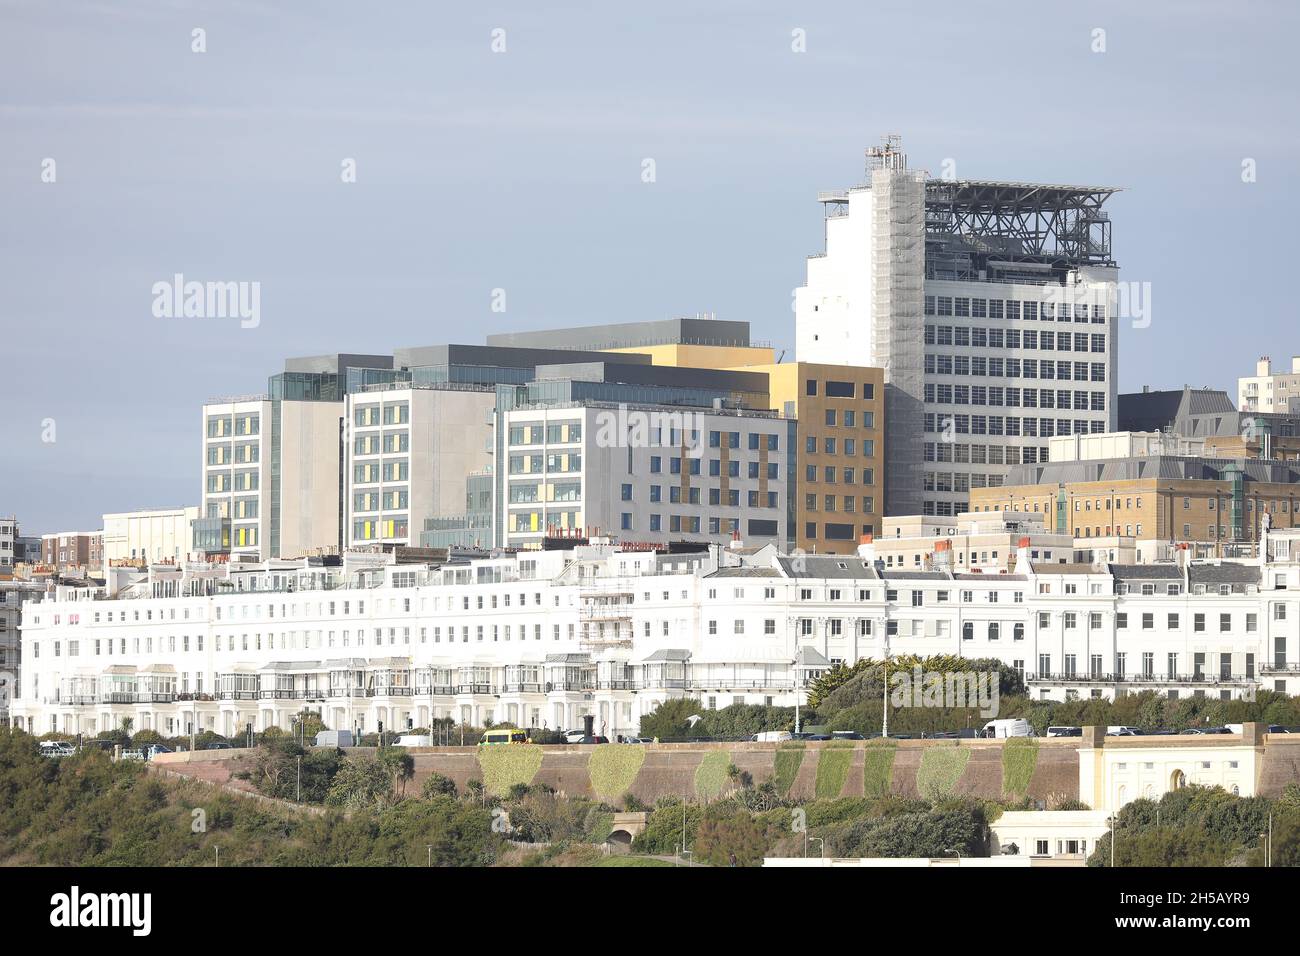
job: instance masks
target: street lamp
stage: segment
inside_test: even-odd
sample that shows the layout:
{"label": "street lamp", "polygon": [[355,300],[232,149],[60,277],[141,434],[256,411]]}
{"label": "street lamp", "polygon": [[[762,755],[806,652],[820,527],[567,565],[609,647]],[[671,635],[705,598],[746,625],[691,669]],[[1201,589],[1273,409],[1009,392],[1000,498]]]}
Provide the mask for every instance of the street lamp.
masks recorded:
{"label": "street lamp", "polygon": [[819,859],[824,858],[824,839],[822,838],[811,837],[809,839],[817,841],[819,844]]}
{"label": "street lamp", "polygon": [[794,732],[797,736],[801,731],[800,719],[800,702],[799,698],[800,692],[799,661],[797,654],[792,663],[792,671],[794,679],[794,693],[795,721]]}
{"label": "street lamp", "polygon": [[883,656],[882,718],[882,739],[888,739],[889,690],[888,681],[889,645],[888,619],[882,620]]}

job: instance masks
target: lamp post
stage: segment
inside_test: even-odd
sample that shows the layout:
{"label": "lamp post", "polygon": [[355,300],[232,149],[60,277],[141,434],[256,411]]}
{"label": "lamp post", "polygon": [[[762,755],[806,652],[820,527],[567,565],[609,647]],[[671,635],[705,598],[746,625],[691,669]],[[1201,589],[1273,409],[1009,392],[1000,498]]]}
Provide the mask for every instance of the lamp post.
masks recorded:
{"label": "lamp post", "polygon": [[794,732],[797,736],[801,732],[800,713],[800,692],[799,659],[797,654],[792,663],[792,672],[794,680],[794,699],[795,713]]}
{"label": "lamp post", "polygon": [[883,657],[882,719],[882,739],[888,739],[889,692],[888,679],[889,645],[888,621],[886,619],[881,621],[883,631],[882,635],[884,652]]}
{"label": "lamp post", "polygon": [[814,837],[809,839],[816,840],[819,844],[819,859],[824,858],[824,838],[816,838]]}

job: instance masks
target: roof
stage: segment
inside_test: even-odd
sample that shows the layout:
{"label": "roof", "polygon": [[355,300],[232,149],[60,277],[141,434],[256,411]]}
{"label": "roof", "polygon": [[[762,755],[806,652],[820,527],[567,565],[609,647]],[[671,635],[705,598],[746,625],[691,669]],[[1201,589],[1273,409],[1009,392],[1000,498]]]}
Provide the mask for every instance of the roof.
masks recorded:
{"label": "roof", "polygon": [[727,568],[720,568],[704,577],[769,578],[780,578],[780,574],[775,568],[767,567],[762,568],[744,567],[731,567]]}
{"label": "roof", "polygon": [[1234,563],[1224,563],[1222,564],[1192,564],[1189,568],[1189,576],[1191,584],[1223,584],[1258,585],[1261,581],[1261,570],[1258,566]]}
{"label": "roof", "polygon": [[1044,564],[1038,574],[1042,575],[1063,574],[1069,575],[1102,574],[1107,572],[1103,569],[1099,569],[1090,564],[1072,563],[1070,564]]}
{"label": "roof", "polygon": [[832,666],[831,661],[814,648],[810,646],[801,646],[798,651],[796,658],[796,666],[812,668],[828,668]]}
{"label": "roof", "polygon": [[580,664],[591,662],[590,654],[586,653],[557,653],[546,655],[544,663]]}
{"label": "roof", "polygon": [[893,571],[886,569],[881,575],[886,581],[897,580],[949,580],[949,574],[945,571],[911,571],[905,570]]}
{"label": "roof", "polygon": [[873,579],[878,577],[870,563],[857,556],[837,555],[806,555],[797,557],[782,556],[776,559],[787,576],[797,578],[854,579]]}
{"label": "roof", "polygon": [[288,672],[315,671],[320,669],[320,661],[309,661],[291,662],[279,661],[277,662],[270,662],[262,666],[260,670],[266,672]]}
{"label": "roof", "polygon": [[953,575],[953,579],[959,581],[1018,581],[1023,582],[1029,580],[1025,575],[993,573],[986,574],[978,573],[959,573]]}
{"label": "roof", "polygon": [[659,649],[641,660],[645,662],[686,661],[691,658],[691,652],[686,649]]}
{"label": "roof", "polygon": [[1119,580],[1182,580],[1182,569],[1174,565],[1164,564],[1130,565],[1111,564],[1107,566],[1112,576]]}

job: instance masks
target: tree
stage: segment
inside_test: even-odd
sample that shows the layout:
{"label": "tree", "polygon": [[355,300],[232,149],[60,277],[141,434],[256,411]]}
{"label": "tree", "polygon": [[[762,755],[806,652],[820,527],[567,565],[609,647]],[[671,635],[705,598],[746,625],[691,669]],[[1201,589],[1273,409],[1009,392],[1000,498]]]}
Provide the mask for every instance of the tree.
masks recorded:
{"label": "tree", "polygon": [[988,855],[989,832],[982,806],[975,801],[950,801],[928,811],[898,813],[876,819],[862,819],[850,825],[836,851],[837,855],[869,857],[972,857]]}
{"label": "tree", "polygon": [[343,760],[342,751],[335,749],[321,749],[305,750],[290,738],[284,737],[263,746],[258,753],[251,779],[258,791],[268,796],[288,800],[297,800],[300,786],[302,802],[319,804],[325,801]]}
{"label": "tree", "polygon": [[720,818],[707,818],[700,822],[694,845],[695,858],[717,865],[755,866],[760,864],[767,851],[768,841],[763,827],[743,809]]}
{"label": "tree", "polygon": [[404,748],[388,747],[381,751],[378,758],[380,763],[390,775],[394,788],[398,790],[399,796],[404,796],[407,783],[414,777],[414,759]]}
{"label": "tree", "polygon": [[421,795],[425,799],[431,799],[438,796],[449,796],[455,799],[458,795],[457,788],[453,780],[441,774],[435,773],[430,773],[423,783]]}
{"label": "tree", "polygon": [[644,737],[655,737],[663,739],[703,736],[703,733],[694,733],[688,721],[689,717],[702,714],[704,709],[698,700],[691,698],[676,698],[665,701],[648,714],[642,716],[640,723],[640,735]]}
{"label": "tree", "polygon": [[351,757],[343,760],[328,791],[325,801],[325,805],[347,809],[359,809],[389,806],[393,799],[393,777],[390,771],[371,757]]}

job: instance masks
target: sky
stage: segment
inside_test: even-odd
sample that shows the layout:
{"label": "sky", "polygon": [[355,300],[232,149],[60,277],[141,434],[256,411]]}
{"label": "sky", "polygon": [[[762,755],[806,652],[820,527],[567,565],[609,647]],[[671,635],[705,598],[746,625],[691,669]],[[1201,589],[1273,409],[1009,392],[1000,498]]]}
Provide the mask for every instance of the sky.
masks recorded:
{"label": "sky", "polygon": [[[1264,353],[1285,364],[1297,342],[1291,252],[1300,196],[1290,176],[1300,155],[1293,39],[1300,9],[1284,2],[888,2],[340,2],[0,0],[0,514],[17,514],[25,534],[99,529],[103,512],[199,503],[202,402],[216,396],[257,393],[290,356],[481,340],[489,332],[709,314],[752,322],[753,335],[793,354],[792,292],[823,240],[817,192],[861,182],[864,149],[897,132],[913,167],[970,178],[1112,186],[1113,249],[1125,282],[1149,283],[1151,324],[1120,331],[1120,390],[1207,385],[1230,390]],[[192,281],[259,283],[259,320],[155,316],[153,287],[179,273]]]}

